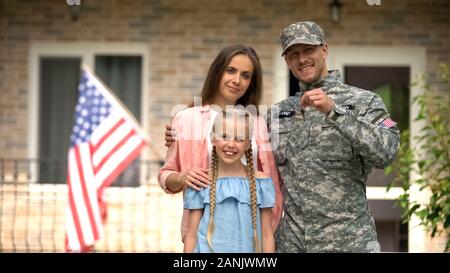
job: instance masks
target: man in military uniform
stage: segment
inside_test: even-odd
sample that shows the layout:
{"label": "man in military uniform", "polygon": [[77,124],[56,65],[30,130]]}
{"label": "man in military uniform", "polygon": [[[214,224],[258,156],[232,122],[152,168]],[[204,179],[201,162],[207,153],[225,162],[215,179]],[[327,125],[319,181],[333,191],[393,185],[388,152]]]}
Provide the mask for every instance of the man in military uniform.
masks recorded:
{"label": "man in military uniform", "polygon": [[315,22],[298,22],[285,28],[281,34],[282,53],[289,68],[299,81],[301,91],[273,106],[268,121],[270,127],[274,153],[285,188],[285,213],[276,234],[276,244],[277,252],[376,252],[380,250],[373,218],[369,210],[366,195],[366,185],[367,177],[373,167],[384,168],[395,158],[399,145],[399,132],[389,115],[381,98],[373,92],[344,84],[338,71],[328,71],[325,60],[329,49],[322,30]]}

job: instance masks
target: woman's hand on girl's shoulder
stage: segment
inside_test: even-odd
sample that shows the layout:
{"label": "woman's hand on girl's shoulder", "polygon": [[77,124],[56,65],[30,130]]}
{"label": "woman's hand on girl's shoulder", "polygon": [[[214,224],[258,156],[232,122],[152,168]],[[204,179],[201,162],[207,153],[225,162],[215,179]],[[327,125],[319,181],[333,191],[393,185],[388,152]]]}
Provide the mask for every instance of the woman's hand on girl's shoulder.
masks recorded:
{"label": "woman's hand on girl's shoulder", "polygon": [[267,176],[264,172],[258,171],[256,171],[255,174],[256,178],[269,178],[269,176]]}
{"label": "woman's hand on girl's shoulder", "polygon": [[205,188],[209,186],[210,183],[209,178],[209,169],[206,169],[197,167],[187,171],[181,172],[178,174],[178,178],[180,182],[182,184],[192,188],[197,191],[201,191],[201,188]]}

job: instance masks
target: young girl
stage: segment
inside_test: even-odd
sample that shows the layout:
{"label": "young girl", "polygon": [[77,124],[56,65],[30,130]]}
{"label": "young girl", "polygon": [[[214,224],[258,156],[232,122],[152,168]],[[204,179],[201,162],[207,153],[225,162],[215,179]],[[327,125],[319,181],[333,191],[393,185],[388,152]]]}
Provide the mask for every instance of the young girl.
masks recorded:
{"label": "young girl", "polygon": [[[184,198],[185,209],[189,209],[189,227],[185,239],[184,252],[262,252],[274,252],[274,244],[273,231],[271,226],[272,214],[271,208],[275,205],[275,191],[272,179],[261,172],[255,172],[254,167],[251,143],[252,121],[250,114],[244,110],[228,109],[219,113],[215,119],[211,133],[212,150],[210,180],[210,187],[197,191],[192,188],[186,190]],[[245,153],[246,165],[241,161]]]}

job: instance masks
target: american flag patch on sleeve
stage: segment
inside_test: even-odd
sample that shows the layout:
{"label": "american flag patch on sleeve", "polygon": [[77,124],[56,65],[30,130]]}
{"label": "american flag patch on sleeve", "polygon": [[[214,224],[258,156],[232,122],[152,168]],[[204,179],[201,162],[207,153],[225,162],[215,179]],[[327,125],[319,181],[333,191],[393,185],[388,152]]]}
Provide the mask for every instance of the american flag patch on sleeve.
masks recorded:
{"label": "american flag patch on sleeve", "polygon": [[379,123],[378,127],[383,128],[390,128],[394,127],[397,123],[388,117],[386,118],[380,123]]}

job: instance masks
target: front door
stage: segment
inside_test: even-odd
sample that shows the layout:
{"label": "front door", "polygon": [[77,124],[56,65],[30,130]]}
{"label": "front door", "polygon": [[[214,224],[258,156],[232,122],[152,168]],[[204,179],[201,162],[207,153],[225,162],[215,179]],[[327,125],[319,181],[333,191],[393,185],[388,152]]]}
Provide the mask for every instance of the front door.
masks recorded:
{"label": "front door", "polygon": [[[406,66],[375,66],[353,65],[348,65],[344,67],[344,82],[351,85],[375,92],[381,96],[393,120],[397,122],[397,127],[402,131],[409,128],[409,98],[410,68]],[[399,207],[395,205],[395,200],[369,200],[369,206],[375,219],[381,250],[389,252],[404,252],[408,251],[408,225],[401,222],[401,211]],[[393,175],[385,175],[384,170],[380,169],[374,168],[368,178],[367,187],[386,187],[388,183],[392,180]]]}

